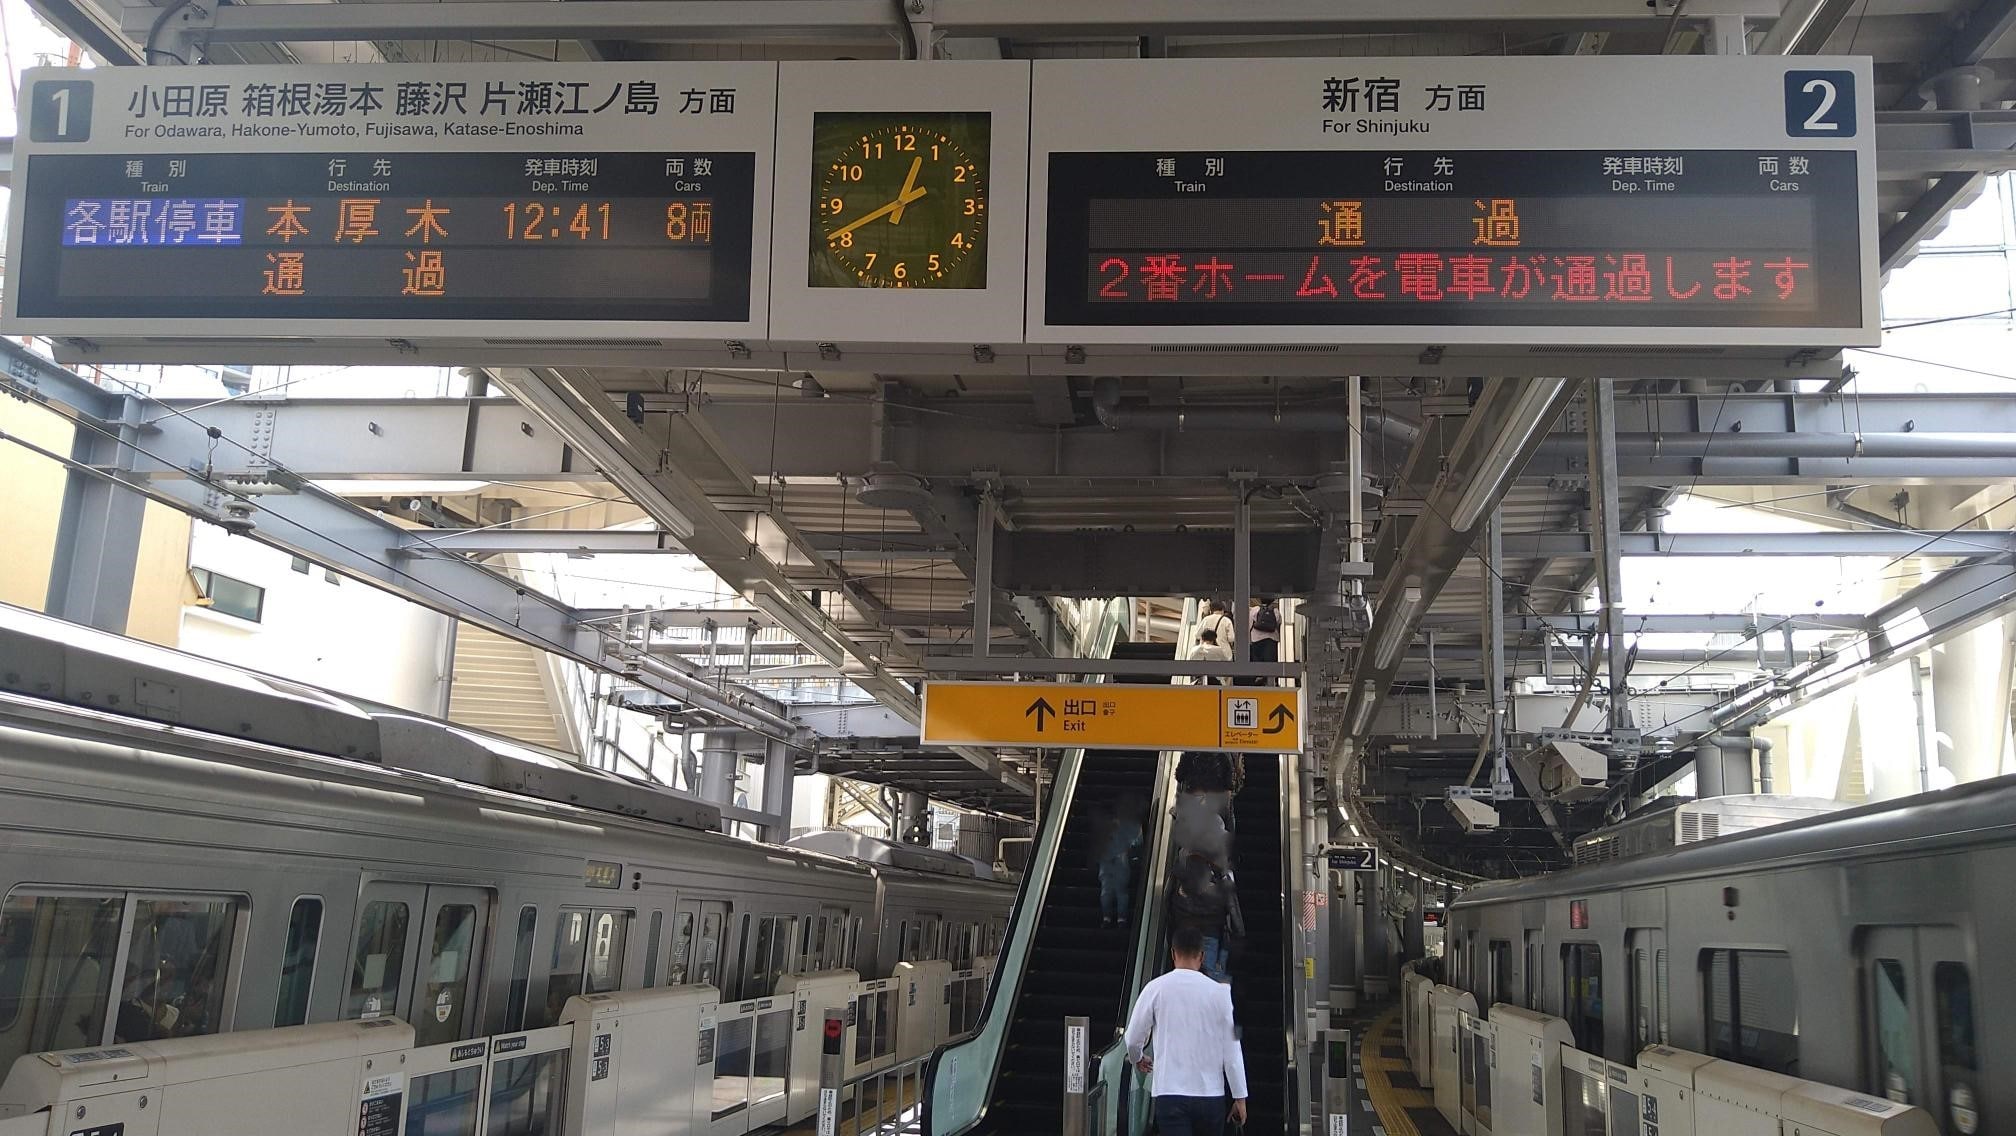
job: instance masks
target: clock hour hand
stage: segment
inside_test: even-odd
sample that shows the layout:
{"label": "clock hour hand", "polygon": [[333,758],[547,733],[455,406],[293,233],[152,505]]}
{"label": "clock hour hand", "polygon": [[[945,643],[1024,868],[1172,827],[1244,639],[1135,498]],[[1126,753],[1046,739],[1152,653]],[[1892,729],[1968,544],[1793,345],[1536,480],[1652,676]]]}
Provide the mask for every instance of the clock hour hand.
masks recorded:
{"label": "clock hour hand", "polygon": [[923,191],[915,188],[915,182],[921,168],[921,156],[914,157],[897,200],[897,207],[890,217],[890,224],[895,225],[900,224],[907,204],[914,199],[923,195]]}

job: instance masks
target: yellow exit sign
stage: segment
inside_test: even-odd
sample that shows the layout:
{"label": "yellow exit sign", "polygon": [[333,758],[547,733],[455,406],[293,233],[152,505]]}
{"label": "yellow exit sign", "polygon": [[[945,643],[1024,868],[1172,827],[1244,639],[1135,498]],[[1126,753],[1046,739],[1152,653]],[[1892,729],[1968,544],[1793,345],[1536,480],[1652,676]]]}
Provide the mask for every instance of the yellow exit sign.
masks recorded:
{"label": "yellow exit sign", "polygon": [[922,743],[935,746],[959,745],[1292,753],[1304,749],[1305,708],[1300,688],[926,681],[924,693]]}

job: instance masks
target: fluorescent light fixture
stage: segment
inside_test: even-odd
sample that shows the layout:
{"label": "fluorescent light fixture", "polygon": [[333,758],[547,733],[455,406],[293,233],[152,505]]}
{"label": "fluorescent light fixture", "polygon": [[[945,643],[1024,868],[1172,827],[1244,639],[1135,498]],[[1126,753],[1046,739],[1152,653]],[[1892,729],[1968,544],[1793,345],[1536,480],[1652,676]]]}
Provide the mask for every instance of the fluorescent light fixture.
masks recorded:
{"label": "fluorescent light fixture", "polygon": [[1413,618],[1422,606],[1423,590],[1418,577],[1408,577],[1402,589],[1400,597],[1386,619],[1382,623],[1373,648],[1373,664],[1376,669],[1385,669],[1393,665],[1411,638]]}
{"label": "fluorescent light fixture", "polygon": [[1368,681],[1361,685],[1358,707],[1354,714],[1349,733],[1354,735],[1363,734],[1369,725],[1376,706],[1377,698],[1376,688],[1372,682]]}
{"label": "fluorescent light fixture", "polygon": [[1566,381],[1562,379],[1507,380],[1521,383],[1519,396],[1487,449],[1472,470],[1450,516],[1450,523],[1456,531],[1469,531],[1475,526],[1513,472],[1512,463],[1541,427],[1546,413]]}

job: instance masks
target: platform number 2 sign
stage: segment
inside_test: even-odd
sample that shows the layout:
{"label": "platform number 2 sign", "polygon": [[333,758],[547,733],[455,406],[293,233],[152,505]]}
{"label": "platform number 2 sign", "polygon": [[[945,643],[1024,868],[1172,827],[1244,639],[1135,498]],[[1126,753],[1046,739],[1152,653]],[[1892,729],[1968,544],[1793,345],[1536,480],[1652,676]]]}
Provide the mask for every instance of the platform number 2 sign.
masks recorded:
{"label": "platform number 2 sign", "polygon": [[1856,100],[1854,74],[1848,71],[1794,70],[1785,74],[1786,129],[1789,136],[1797,138],[1852,138],[1857,132]]}
{"label": "platform number 2 sign", "polygon": [[29,125],[30,139],[36,142],[87,142],[90,136],[93,84],[88,81],[63,80],[36,82],[32,96]]}

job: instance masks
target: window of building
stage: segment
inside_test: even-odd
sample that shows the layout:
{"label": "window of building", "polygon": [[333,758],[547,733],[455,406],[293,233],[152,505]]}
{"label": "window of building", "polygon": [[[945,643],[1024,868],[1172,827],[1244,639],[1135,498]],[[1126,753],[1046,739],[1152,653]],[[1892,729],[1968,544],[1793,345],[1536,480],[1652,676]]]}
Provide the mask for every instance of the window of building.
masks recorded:
{"label": "window of building", "polygon": [[1731,950],[1706,950],[1702,956],[1708,1055],[1795,1076],[1799,1073],[1798,1037],[1799,1029],[1795,980],[1789,955],[1779,951]]}
{"label": "window of building", "polygon": [[278,1028],[306,1023],[324,905],[319,897],[301,897],[295,901],[290,917],[273,1024]]}
{"label": "window of building", "polygon": [[202,601],[198,604],[213,611],[256,623],[262,620],[265,589],[249,583],[202,568],[191,568],[190,572]]}

